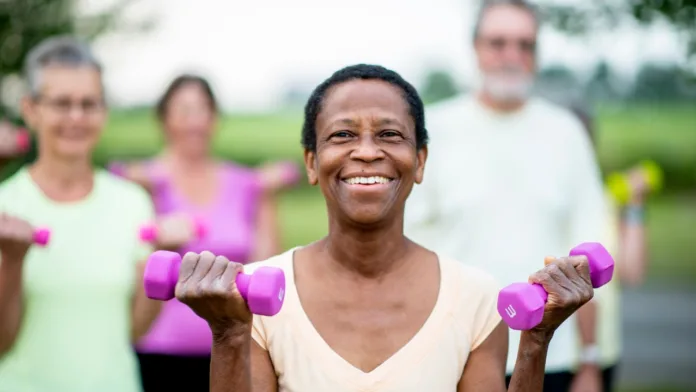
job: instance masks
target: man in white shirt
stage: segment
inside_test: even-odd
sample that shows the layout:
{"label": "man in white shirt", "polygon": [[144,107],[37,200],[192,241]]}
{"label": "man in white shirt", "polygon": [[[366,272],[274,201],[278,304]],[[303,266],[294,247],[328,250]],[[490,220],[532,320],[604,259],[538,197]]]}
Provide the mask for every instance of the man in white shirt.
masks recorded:
{"label": "man in white shirt", "polygon": [[[601,241],[606,219],[605,205],[599,171],[590,141],[581,124],[569,111],[538,98],[530,97],[536,68],[536,49],[538,22],[534,9],[523,1],[506,0],[484,5],[476,25],[474,43],[483,82],[478,92],[469,96],[459,96],[431,107],[425,115],[431,139],[424,183],[415,187],[407,203],[405,229],[408,236],[422,244],[484,269],[495,275],[502,285],[527,280],[529,274],[541,267],[546,255],[567,255],[570,249],[581,242]],[[549,350],[546,365],[545,391],[558,392],[572,391],[593,392],[601,391],[601,378],[595,342],[596,306],[590,303],[556,331]],[[508,360],[508,375],[513,370],[520,333],[511,330]],[[583,349],[579,353],[577,342],[580,335]]]}

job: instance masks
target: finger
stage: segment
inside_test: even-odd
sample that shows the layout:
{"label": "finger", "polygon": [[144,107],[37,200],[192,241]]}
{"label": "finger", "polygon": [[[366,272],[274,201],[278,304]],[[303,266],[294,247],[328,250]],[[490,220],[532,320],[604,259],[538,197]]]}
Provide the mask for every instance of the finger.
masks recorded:
{"label": "finger", "polygon": [[548,294],[554,294],[559,295],[566,291],[566,290],[555,281],[546,270],[540,270],[533,274],[529,278],[529,282],[533,284],[540,284]]}
{"label": "finger", "polygon": [[546,266],[550,264],[555,260],[556,260],[556,257],[552,256],[546,256],[544,259],[544,266]]}
{"label": "finger", "polygon": [[206,280],[214,281],[220,279],[224,273],[227,267],[227,264],[229,264],[229,260],[223,256],[217,256],[214,261],[213,264],[206,277]]}
{"label": "finger", "polygon": [[189,280],[193,273],[199,261],[200,255],[193,252],[187,252],[183,258],[181,263],[179,277],[179,283],[185,283]]}
{"label": "finger", "polygon": [[226,268],[224,272],[221,276],[216,282],[219,289],[226,292],[237,291],[236,282],[237,275],[243,272],[243,268],[241,264],[231,262],[227,262]]}
{"label": "finger", "polygon": [[587,257],[583,255],[576,256],[572,256],[568,257],[568,260],[573,267],[577,272],[580,277],[586,282],[591,283],[590,271],[589,266],[589,261]]}
{"label": "finger", "polygon": [[205,251],[200,254],[200,257],[198,263],[196,267],[193,271],[190,280],[192,282],[201,282],[205,277],[213,266],[215,259],[215,255],[208,251]]}
{"label": "finger", "polygon": [[561,287],[566,290],[572,290],[575,284],[567,277],[562,269],[561,264],[563,264],[563,259],[555,259],[552,262],[545,266],[543,270]]}

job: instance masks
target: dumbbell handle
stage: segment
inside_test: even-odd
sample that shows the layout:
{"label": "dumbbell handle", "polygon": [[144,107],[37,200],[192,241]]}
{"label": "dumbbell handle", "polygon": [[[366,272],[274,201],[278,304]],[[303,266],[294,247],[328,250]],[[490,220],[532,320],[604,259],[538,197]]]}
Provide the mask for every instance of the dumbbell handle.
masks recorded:
{"label": "dumbbell handle", "polygon": [[[247,297],[250,279],[251,275],[243,273],[239,273],[236,278],[235,282],[237,287],[237,289],[245,301],[247,301]],[[167,300],[174,298],[174,291],[179,278],[181,263],[181,258],[179,261],[175,262],[170,271],[170,275],[168,276],[169,282],[168,282],[171,288],[171,297],[164,299]]]}
{"label": "dumbbell handle", "polygon": [[35,244],[43,247],[47,245],[50,239],[50,235],[51,233],[49,229],[45,228],[36,228],[33,234],[33,241]]}

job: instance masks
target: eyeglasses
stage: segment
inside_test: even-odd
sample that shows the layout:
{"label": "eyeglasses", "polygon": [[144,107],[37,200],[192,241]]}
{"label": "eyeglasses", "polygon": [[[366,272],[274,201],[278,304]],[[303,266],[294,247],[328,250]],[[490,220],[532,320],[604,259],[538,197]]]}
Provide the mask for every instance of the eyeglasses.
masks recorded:
{"label": "eyeglasses", "polygon": [[532,39],[508,39],[501,37],[494,38],[482,38],[480,39],[488,45],[488,46],[497,51],[501,51],[505,50],[509,46],[514,46],[521,51],[527,54],[535,53],[536,49],[536,41]]}
{"label": "eyeglasses", "polygon": [[84,99],[77,102],[67,98],[49,98],[40,96],[35,99],[38,102],[45,105],[60,114],[65,115],[69,114],[75,107],[81,110],[81,112],[87,115],[92,115],[100,112],[106,107],[102,99]]}

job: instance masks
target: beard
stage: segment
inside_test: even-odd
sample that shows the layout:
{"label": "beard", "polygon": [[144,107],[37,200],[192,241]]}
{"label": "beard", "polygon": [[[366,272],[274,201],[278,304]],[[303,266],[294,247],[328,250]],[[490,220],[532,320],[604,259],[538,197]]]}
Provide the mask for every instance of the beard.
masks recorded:
{"label": "beard", "polygon": [[484,91],[496,101],[505,102],[514,102],[526,100],[532,93],[534,85],[534,77],[527,72],[515,67],[515,68],[506,67],[492,72],[484,73],[483,78],[483,83],[482,87]]}

